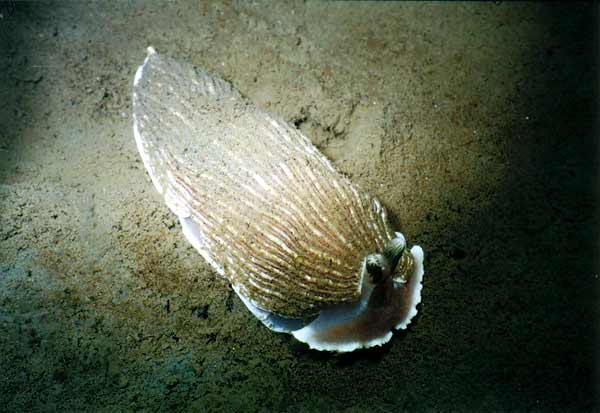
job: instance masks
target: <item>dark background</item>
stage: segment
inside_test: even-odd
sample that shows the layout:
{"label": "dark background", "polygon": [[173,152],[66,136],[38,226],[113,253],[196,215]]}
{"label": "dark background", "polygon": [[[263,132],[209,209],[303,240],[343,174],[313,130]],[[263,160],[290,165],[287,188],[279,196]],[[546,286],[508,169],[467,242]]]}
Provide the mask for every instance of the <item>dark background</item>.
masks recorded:
{"label": "dark background", "polygon": [[[157,2],[2,2],[0,28],[0,406],[8,411],[97,410],[268,411],[591,411],[598,408],[598,154],[598,6],[592,3],[483,3],[477,4]],[[351,179],[384,201],[396,226],[427,253],[423,300],[416,322],[382,348],[339,355],[311,351],[291,337],[270,332],[252,317],[225,282],[212,273],[182,237],[177,223],[155,194],[137,156],[131,132],[130,97],[133,75],[150,43],[161,52],[219,72],[261,106],[295,124]]]}

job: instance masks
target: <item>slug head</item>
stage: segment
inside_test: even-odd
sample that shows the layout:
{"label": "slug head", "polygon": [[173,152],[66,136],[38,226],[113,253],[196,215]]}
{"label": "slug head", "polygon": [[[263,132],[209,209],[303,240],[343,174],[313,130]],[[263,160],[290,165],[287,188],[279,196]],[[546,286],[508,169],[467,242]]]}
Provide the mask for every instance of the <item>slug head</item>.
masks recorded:
{"label": "slug head", "polygon": [[406,249],[406,243],[403,236],[397,236],[386,244],[383,253],[377,253],[368,255],[365,263],[370,282],[377,285],[387,281],[394,273]]}

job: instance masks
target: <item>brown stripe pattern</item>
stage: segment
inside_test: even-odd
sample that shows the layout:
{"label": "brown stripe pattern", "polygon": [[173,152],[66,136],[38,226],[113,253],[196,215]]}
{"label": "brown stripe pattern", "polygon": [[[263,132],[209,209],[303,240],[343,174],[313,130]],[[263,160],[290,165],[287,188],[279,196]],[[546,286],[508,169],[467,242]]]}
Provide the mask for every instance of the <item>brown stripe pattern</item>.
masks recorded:
{"label": "brown stripe pattern", "polygon": [[286,317],[302,317],[317,314],[323,307],[338,303],[357,300],[360,295],[362,262],[367,254],[381,251],[394,234],[388,226],[385,210],[377,200],[360,191],[335,169],[301,132],[261,111],[237,92],[226,82],[200,69],[165,58],[150,50],[150,54],[136,76],[133,99],[134,131],[141,156],[153,182],[172,211],[181,217],[191,218],[202,236],[200,253],[243,294],[261,308]]}

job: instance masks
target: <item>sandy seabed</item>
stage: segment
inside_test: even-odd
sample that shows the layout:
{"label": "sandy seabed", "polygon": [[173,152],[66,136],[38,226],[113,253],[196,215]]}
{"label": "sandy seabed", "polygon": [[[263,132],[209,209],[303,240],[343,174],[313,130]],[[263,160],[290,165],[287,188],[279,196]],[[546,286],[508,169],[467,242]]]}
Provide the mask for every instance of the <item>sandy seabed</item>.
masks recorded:
{"label": "sandy seabed", "polygon": [[[597,409],[598,244],[597,49],[597,7],[585,4],[265,2],[59,2],[0,2],[0,388],[0,411],[346,411],[587,411]],[[131,90],[133,76],[150,44],[162,53],[217,72],[264,109],[296,125],[350,179],[381,200],[408,241],[423,246],[427,257],[423,299],[416,321],[384,347],[340,356],[312,351],[289,336],[269,331],[247,311],[225,280],[215,274],[184,239],[177,221],[156,194],[139,158],[132,135]]]}

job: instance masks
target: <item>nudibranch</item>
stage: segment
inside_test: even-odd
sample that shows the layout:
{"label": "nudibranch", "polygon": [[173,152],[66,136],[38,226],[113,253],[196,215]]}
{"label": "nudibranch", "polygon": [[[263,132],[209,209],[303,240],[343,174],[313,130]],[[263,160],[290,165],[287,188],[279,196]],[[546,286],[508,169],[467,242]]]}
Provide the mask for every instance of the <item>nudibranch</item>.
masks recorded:
{"label": "nudibranch", "polygon": [[385,209],[377,199],[368,195],[339,173],[299,130],[258,108],[226,82],[202,69],[161,56],[152,47],[135,75],[133,89],[133,131],[138,150],[152,182],[170,210],[179,218],[184,236],[215,271],[225,277],[250,311],[272,331],[289,333],[314,349],[344,352],[380,345],[389,341],[394,329],[405,329],[416,314],[421,298],[424,253],[418,245],[408,249],[404,236],[390,228]]}

